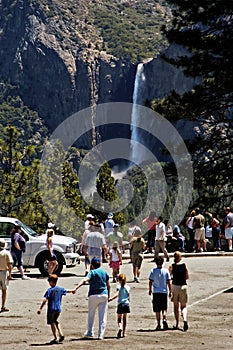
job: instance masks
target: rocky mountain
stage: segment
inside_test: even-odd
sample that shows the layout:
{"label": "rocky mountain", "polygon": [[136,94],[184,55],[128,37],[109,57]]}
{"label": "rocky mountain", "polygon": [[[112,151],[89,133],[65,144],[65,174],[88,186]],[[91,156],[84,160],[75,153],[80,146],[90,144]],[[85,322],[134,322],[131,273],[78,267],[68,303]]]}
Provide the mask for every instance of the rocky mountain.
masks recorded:
{"label": "rocky mountain", "polygon": [[[18,93],[24,104],[37,113],[45,121],[50,133],[65,119],[72,114],[85,108],[108,102],[132,102],[135,78],[138,63],[150,61],[144,64],[145,72],[147,79],[147,89],[143,100],[164,96],[175,87],[179,92],[192,86],[183,77],[182,73],[158,58],[159,54],[167,45],[160,31],[161,24],[170,20],[171,14],[164,0],[83,0],[79,1],[65,0],[0,0],[0,81],[9,83],[18,88]],[[96,140],[94,131],[91,136],[83,137],[79,147],[90,147]]]}

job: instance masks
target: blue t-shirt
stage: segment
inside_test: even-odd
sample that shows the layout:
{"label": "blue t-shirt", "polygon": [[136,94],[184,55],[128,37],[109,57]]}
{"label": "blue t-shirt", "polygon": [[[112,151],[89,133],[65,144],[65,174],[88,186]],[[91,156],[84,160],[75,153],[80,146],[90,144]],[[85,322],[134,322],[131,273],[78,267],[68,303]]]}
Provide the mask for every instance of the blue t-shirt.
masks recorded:
{"label": "blue t-shirt", "polygon": [[109,280],[109,276],[106,271],[101,268],[91,270],[87,275],[87,278],[89,278],[89,291],[88,296],[92,295],[103,294],[108,294],[107,283]]}
{"label": "blue t-shirt", "polygon": [[109,219],[105,220],[105,231],[106,237],[112,230],[113,232],[113,228],[115,224],[115,223],[113,219]]}
{"label": "blue t-shirt", "polygon": [[156,267],[151,270],[149,278],[153,283],[153,293],[168,293],[168,291],[167,282],[172,279],[171,278],[170,274],[167,268],[158,268]]}
{"label": "blue t-shirt", "polygon": [[130,287],[127,285],[126,285],[123,287],[119,284],[116,289],[118,292],[119,290],[118,301],[118,305],[121,304],[125,305],[129,305],[129,299]]}
{"label": "blue t-shirt", "polygon": [[48,300],[48,310],[47,308],[48,313],[57,312],[61,312],[61,308],[62,296],[67,294],[67,290],[63,288],[58,286],[54,286],[54,287],[49,288],[45,293],[44,297]]}

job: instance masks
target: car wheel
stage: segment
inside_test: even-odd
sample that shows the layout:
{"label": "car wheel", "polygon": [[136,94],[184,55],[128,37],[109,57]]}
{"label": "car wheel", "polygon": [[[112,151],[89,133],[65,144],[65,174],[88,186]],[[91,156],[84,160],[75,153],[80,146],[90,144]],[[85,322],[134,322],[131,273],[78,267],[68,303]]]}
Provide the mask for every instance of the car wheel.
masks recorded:
{"label": "car wheel", "polygon": [[[38,260],[37,265],[40,272],[42,276],[48,276],[48,262],[49,254],[46,252],[44,252],[40,254],[37,259]],[[60,253],[56,252],[55,251],[57,258],[58,264],[55,270],[54,271],[55,274],[60,275],[61,272],[63,268],[63,259]]]}

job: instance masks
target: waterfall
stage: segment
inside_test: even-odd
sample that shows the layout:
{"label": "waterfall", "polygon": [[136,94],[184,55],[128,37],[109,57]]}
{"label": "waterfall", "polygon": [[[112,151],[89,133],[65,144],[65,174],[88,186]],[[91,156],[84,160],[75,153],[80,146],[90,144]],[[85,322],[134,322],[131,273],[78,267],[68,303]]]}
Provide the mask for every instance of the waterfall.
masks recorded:
{"label": "waterfall", "polygon": [[134,124],[138,125],[138,122],[140,118],[140,115],[138,105],[143,105],[144,103],[144,92],[145,88],[146,80],[144,72],[144,67],[143,63],[139,63],[137,67],[136,75],[135,79],[133,95],[133,104],[131,118],[131,161],[137,164],[139,164],[144,160],[142,152],[140,145],[136,145],[135,143],[132,143],[132,141],[136,141],[140,143],[140,139],[139,130]]}

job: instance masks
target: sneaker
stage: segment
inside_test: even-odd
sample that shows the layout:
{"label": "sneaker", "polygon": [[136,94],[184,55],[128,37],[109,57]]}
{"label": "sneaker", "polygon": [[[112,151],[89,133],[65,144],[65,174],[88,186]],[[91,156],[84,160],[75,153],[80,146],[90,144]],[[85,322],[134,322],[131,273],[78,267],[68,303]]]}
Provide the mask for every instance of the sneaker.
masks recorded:
{"label": "sneaker", "polygon": [[94,335],[92,334],[90,334],[86,332],[84,335],[85,338],[94,338]]}
{"label": "sneaker", "polygon": [[65,341],[64,340],[65,338],[63,334],[61,337],[60,335],[59,342]]}
{"label": "sneaker", "polygon": [[50,344],[58,344],[58,341],[55,337],[54,339],[50,341]]}
{"label": "sneaker", "polygon": [[183,330],[186,331],[188,330],[188,323],[189,322],[185,321],[184,322]]}
{"label": "sneaker", "polygon": [[158,324],[155,330],[158,331],[162,330],[161,329],[161,326],[159,325]]}
{"label": "sneaker", "polygon": [[168,325],[166,320],[163,320],[163,330],[168,330]]}
{"label": "sneaker", "polygon": [[121,339],[122,330],[123,329],[119,329],[117,335],[118,340],[120,337]]}
{"label": "sneaker", "polygon": [[197,253],[202,253],[203,251],[202,247],[201,249],[197,249],[196,252]]}
{"label": "sneaker", "polygon": [[26,276],[28,275],[23,275],[22,278],[22,280],[30,280],[30,277]]}
{"label": "sneaker", "polygon": [[104,337],[100,336],[99,335],[98,340],[103,340],[103,338]]}
{"label": "sneaker", "polygon": [[140,281],[138,277],[136,277],[136,283],[140,283]]}

